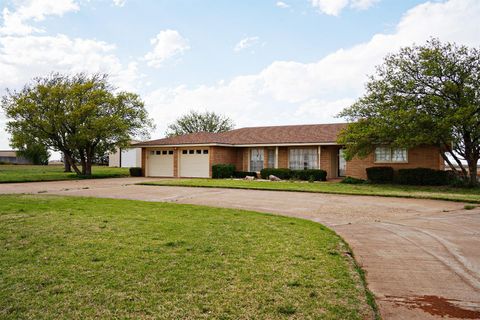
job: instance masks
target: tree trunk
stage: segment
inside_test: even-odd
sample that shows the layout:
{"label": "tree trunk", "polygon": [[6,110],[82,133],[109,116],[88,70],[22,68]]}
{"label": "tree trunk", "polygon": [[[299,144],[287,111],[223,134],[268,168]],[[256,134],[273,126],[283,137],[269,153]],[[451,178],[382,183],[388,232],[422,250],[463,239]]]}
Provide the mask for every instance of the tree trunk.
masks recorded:
{"label": "tree trunk", "polygon": [[82,173],[80,173],[84,176],[86,176],[86,171],[87,167],[86,163],[85,154],[83,150],[78,150],[79,152],[80,163],[82,168]]}
{"label": "tree trunk", "polygon": [[86,159],[85,168],[85,175],[90,177],[92,174],[92,161],[91,156],[87,155]]}
{"label": "tree trunk", "polygon": [[66,159],[65,153],[63,157],[64,159],[64,172],[72,172],[71,166],[70,162]]}
{"label": "tree trunk", "polygon": [[475,160],[468,161],[469,171],[469,185],[473,187],[478,185],[477,174],[477,165],[478,159],[473,159]]}
{"label": "tree trunk", "polygon": [[64,152],[64,156],[66,164],[67,163],[69,163],[70,167],[74,169],[74,170],[77,175],[81,175],[81,173],[80,171],[74,162],[73,158],[71,156]]}

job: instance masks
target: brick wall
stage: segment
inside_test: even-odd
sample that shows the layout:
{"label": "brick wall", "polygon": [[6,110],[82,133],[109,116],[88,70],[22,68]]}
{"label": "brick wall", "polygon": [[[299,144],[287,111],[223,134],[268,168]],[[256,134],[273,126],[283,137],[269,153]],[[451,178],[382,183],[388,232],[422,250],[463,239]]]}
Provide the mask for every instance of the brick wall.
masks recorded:
{"label": "brick wall", "polygon": [[389,166],[394,168],[395,170],[407,168],[416,168],[420,167],[425,168],[429,168],[439,170],[444,168],[443,160],[441,158],[439,148],[432,146],[423,146],[414,148],[408,150],[408,163],[375,163],[374,158],[374,154],[371,154],[364,159],[355,158],[347,162],[346,171],[346,175],[358,178],[366,179],[366,168],[377,166]]}

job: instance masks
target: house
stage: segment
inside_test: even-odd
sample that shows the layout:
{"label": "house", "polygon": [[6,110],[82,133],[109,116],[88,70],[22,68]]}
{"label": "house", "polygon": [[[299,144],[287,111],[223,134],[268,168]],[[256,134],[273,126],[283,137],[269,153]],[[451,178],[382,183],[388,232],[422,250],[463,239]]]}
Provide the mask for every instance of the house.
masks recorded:
{"label": "house", "polygon": [[21,156],[18,156],[16,150],[0,150],[0,164],[5,164],[3,163],[12,164],[33,164],[29,160]]}
{"label": "house", "polygon": [[211,133],[203,132],[142,142],[134,145],[142,149],[142,166],[144,175],[152,177],[199,177],[206,178],[211,177],[213,164],[234,164],[237,171],[253,171],[258,172],[264,168],[314,169],[319,168],[325,170],[329,179],[347,176],[366,178],[366,168],[374,166],[390,166],[396,169],[421,167],[436,169],[443,169],[444,165],[439,149],[433,146],[423,146],[410,149],[393,149],[386,146],[378,146],[374,153],[364,159],[354,159],[347,162],[343,157],[342,146],[336,142],[338,134],[348,125],[344,123],[332,124],[297,125],[241,128],[222,133]]}
{"label": "house", "polygon": [[[133,167],[140,167],[142,163],[142,148],[117,148],[115,152],[109,154],[108,160],[109,162],[109,167],[124,167],[128,168]],[[131,140],[130,143],[132,145],[141,142],[136,140]]]}

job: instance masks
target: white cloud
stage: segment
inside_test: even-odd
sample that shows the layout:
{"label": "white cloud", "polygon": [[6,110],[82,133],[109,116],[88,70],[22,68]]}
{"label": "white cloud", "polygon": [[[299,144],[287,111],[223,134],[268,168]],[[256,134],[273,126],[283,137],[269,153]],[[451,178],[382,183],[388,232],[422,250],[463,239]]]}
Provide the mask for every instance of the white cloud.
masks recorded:
{"label": "white cloud", "polygon": [[321,12],[328,15],[338,16],[342,10],[348,7],[355,8],[353,9],[363,10],[367,9],[373,5],[381,0],[309,0],[312,6],[316,8]]}
{"label": "white cloud", "polygon": [[148,65],[157,68],[161,67],[165,61],[174,57],[182,54],[186,51],[190,49],[190,47],[187,39],[183,38],[178,31],[174,30],[167,29],[159,32],[156,37],[150,40],[153,47],[152,51],[148,52],[144,57]]}
{"label": "white cloud", "polygon": [[[27,81],[35,76],[41,76],[53,71],[66,73],[85,72],[105,72],[111,74],[113,78],[118,78],[122,88],[132,88],[134,81],[139,79],[135,76],[136,64],[131,64],[125,67],[114,54],[115,46],[101,41],[80,38],[72,39],[65,35],[47,36],[36,36],[31,35],[19,37],[0,37],[0,72],[3,76],[0,80],[0,87],[14,87]],[[121,80],[123,74],[125,80]]]}
{"label": "white cloud", "polygon": [[79,10],[78,4],[73,0],[31,0],[19,2],[21,3],[12,13],[8,8],[4,8],[2,13],[3,21],[3,26],[0,27],[0,34],[7,35],[24,35],[36,32],[42,32],[43,30],[27,24],[27,22],[34,20],[35,22],[42,21],[49,15],[61,16],[66,13]]}
{"label": "white cloud", "polygon": [[285,9],[285,8],[289,8],[290,6],[290,5],[282,1],[277,1],[276,4],[277,7]]}
{"label": "white cloud", "polygon": [[251,47],[255,45],[259,42],[260,38],[257,36],[253,36],[255,37],[247,37],[243,39],[242,39],[235,45],[234,50],[236,52],[238,52]]}
{"label": "white cloud", "polygon": [[223,81],[211,86],[160,88],[149,94],[146,98],[147,106],[159,125],[157,134],[162,135],[167,124],[186,111],[197,108],[203,108],[226,114],[234,119],[239,126],[254,125],[298,123],[315,123],[340,121],[334,117],[339,111],[348,106],[363,93],[367,75],[373,73],[375,65],[380,64],[386,54],[397,51],[400,47],[417,43],[422,43],[431,37],[437,37],[444,41],[451,41],[472,46],[480,46],[478,19],[480,15],[480,0],[451,0],[446,2],[429,2],[417,6],[407,12],[397,25],[394,32],[390,34],[381,33],[375,35],[368,41],[349,48],[339,50],[311,63],[303,63],[292,61],[275,61],[256,74],[236,77],[229,81]]}
{"label": "white cloud", "polygon": [[113,4],[116,6],[123,7],[125,5],[126,1],[127,0],[113,0]]}

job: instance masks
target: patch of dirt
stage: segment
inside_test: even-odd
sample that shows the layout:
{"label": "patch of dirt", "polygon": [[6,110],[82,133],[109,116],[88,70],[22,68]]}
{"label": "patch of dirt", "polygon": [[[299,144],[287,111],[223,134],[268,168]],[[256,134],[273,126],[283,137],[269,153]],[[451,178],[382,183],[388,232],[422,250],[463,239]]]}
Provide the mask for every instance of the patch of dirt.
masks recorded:
{"label": "patch of dirt", "polygon": [[418,308],[434,316],[449,317],[463,319],[480,319],[480,310],[465,309],[454,302],[458,302],[458,300],[445,298],[432,295],[425,295],[423,296],[404,297],[390,296],[386,296],[387,300],[391,301],[398,305],[405,306],[410,309]]}

